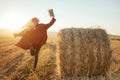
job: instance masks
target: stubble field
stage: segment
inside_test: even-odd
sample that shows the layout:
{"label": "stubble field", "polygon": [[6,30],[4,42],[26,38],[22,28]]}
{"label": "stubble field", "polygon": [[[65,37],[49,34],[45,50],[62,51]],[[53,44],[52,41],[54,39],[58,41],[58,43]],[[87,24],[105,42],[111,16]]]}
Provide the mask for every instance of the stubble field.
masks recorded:
{"label": "stubble field", "polygon": [[[58,76],[56,70],[56,38],[48,38],[47,42],[41,49],[39,53],[39,58],[37,68],[34,72],[33,65],[34,61],[34,57],[30,55],[29,50],[27,51],[23,50],[16,46],[15,45],[19,39],[20,38],[6,37],[0,36],[0,80],[58,80]],[[110,80],[120,80],[120,40],[110,40],[111,42],[112,55],[111,62],[111,66],[109,72],[110,72],[109,76]],[[88,78],[80,79],[83,80],[89,80]],[[98,79],[101,80],[103,79]]]}

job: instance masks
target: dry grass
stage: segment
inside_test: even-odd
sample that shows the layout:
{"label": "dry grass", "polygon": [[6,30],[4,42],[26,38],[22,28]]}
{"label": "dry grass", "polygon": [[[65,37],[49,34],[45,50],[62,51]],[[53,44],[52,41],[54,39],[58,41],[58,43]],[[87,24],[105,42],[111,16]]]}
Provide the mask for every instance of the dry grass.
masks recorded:
{"label": "dry grass", "polygon": [[[56,38],[50,39],[48,39],[47,44],[42,48],[40,53],[39,54],[39,61],[37,67],[37,68],[34,72],[33,67],[34,58],[30,56],[29,51],[25,51],[20,49],[20,48],[15,47],[14,44],[17,40],[13,38],[8,37],[4,37],[6,38],[0,36],[0,69],[0,80],[104,80],[106,78],[102,76],[96,77],[99,79],[97,79],[94,77],[88,78],[90,77],[83,77],[79,78],[69,77],[71,78],[66,77],[61,79],[59,79],[58,75],[56,75],[56,62],[55,64],[56,58]],[[110,78],[110,80],[120,80],[120,66],[119,68],[120,60],[119,62],[120,56],[119,54],[120,50],[120,41],[114,40],[111,41],[113,53],[112,56],[114,56],[112,60],[111,70],[111,74],[109,74]],[[4,65],[4,66],[1,65],[5,64]],[[4,73],[1,72],[5,71],[4,72]]]}
{"label": "dry grass", "polygon": [[118,73],[120,73],[120,41],[118,40],[111,40],[112,46],[111,46],[113,54],[112,55],[112,64],[110,70],[111,68],[111,72]]}
{"label": "dry grass", "polygon": [[105,31],[101,29],[82,29],[70,28],[68,29],[64,29],[59,32],[58,39],[58,49],[57,56],[58,64],[57,62],[58,67],[58,71],[61,77],[76,77],[89,76],[106,75],[109,69],[110,63],[111,53],[109,40],[107,35]]}
{"label": "dry grass", "polygon": [[22,72],[21,76],[20,74],[17,80],[21,79],[24,80],[52,80],[56,77],[55,74],[56,74],[55,71],[56,66],[55,61],[55,54],[56,50],[55,39],[53,43],[53,39],[49,39],[46,44],[46,45],[42,47],[39,54],[39,58],[37,68],[34,72],[33,69],[33,62],[32,60],[32,64],[28,64],[26,69],[25,67],[24,70],[25,71],[29,73],[25,74],[24,72]]}

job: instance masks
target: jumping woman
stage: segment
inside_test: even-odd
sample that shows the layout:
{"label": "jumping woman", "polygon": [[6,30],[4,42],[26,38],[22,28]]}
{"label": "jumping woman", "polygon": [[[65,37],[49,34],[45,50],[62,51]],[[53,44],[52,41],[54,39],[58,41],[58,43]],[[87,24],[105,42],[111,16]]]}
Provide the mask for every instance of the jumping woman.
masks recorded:
{"label": "jumping woman", "polygon": [[35,57],[34,67],[35,69],[38,61],[38,54],[40,50],[41,47],[46,43],[47,37],[47,32],[48,28],[52,26],[56,20],[53,16],[51,20],[48,24],[47,22],[47,24],[39,23],[40,22],[38,18],[35,17],[31,19],[24,27],[25,29],[19,33],[14,33],[14,36],[17,37],[22,37],[18,43],[15,45],[25,50],[29,50],[28,49],[30,50],[30,54]]}

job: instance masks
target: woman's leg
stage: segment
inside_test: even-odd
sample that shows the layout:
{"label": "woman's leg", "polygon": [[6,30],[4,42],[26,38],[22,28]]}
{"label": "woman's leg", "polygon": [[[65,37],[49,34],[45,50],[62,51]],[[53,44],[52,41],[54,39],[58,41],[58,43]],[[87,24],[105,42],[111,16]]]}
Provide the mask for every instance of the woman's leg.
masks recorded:
{"label": "woman's leg", "polygon": [[32,57],[33,55],[35,60],[34,63],[34,68],[36,68],[38,60],[38,56],[40,49],[34,49],[33,45],[32,44],[31,42],[30,47],[30,53]]}
{"label": "woman's leg", "polygon": [[35,50],[32,43],[30,45],[30,52],[31,56],[34,56],[35,52]]}
{"label": "woman's leg", "polygon": [[35,57],[34,68],[36,68],[38,60],[38,56],[40,49],[36,49],[34,56]]}

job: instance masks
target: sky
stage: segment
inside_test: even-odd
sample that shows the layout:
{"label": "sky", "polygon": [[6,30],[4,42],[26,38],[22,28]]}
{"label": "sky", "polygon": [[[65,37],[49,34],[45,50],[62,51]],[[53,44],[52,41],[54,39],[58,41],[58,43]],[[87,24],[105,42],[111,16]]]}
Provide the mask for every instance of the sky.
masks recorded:
{"label": "sky", "polygon": [[18,29],[26,24],[31,18],[35,17],[39,18],[41,23],[48,23],[51,19],[48,13],[48,9],[53,9],[54,11],[55,16],[56,20],[55,24],[51,27],[50,26],[49,31],[58,31],[61,29],[70,27],[83,28],[88,28],[92,26],[99,26],[107,31],[108,34],[120,35],[120,0],[0,0],[0,28]]}

